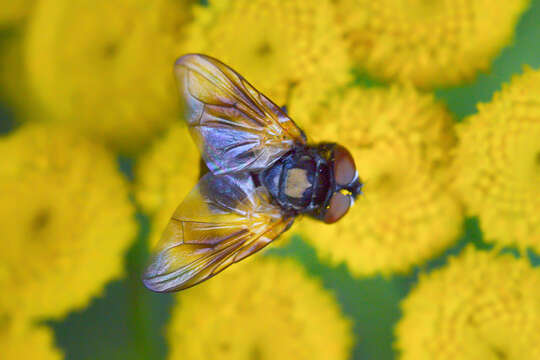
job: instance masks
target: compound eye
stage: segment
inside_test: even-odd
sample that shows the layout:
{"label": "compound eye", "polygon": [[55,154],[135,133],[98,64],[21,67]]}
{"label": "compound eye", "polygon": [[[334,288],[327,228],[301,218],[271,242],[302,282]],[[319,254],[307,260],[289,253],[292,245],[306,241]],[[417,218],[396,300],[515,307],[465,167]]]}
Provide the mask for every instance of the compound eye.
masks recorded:
{"label": "compound eye", "polygon": [[348,211],[351,204],[351,200],[350,196],[345,195],[339,192],[335,192],[330,199],[329,206],[326,211],[323,221],[328,224],[333,223],[337,221],[343,217]]}
{"label": "compound eye", "polygon": [[356,175],[356,169],[353,157],[347,149],[340,145],[336,145],[334,152],[334,177],[337,184],[341,186],[346,186],[353,182]]}

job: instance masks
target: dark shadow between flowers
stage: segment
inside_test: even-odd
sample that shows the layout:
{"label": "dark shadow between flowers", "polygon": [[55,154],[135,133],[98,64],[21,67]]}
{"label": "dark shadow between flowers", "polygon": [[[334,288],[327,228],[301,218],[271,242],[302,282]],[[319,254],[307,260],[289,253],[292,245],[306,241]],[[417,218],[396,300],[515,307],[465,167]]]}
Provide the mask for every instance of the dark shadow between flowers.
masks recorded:
{"label": "dark shadow between flowers", "polygon": [[[449,257],[459,255],[467,245],[471,245],[480,250],[488,250],[493,249],[494,245],[484,242],[477,218],[468,218],[464,221],[462,235],[453,245],[437,257],[415,268],[407,274],[384,277],[380,275],[363,278],[354,278],[344,264],[334,267],[328,267],[318,259],[315,249],[305,242],[298,236],[294,236],[290,242],[284,248],[271,248],[265,254],[269,256],[288,257],[295,258],[305,267],[309,274],[322,280],[324,287],[332,291],[335,295],[345,315],[354,321],[354,333],[356,341],[351,359],[368,359],[388,360],[396,358],[397,353],[393,350],[394,336],[394,327],[401,317],[400,302],[417,283],[420,273],[430,272],[447,265]],[[529,250],[528,256],[534,266],[540,265],[540,257]],[[517,249],[513,248],[503,248],[500,253],[511,253],[518,257]]]}
{"label": "dark shadow between flowers", "polygon": [[[464,117],[476,113],[477,103],[490,101],[494,92],[500,90],[503,84],[509,82],[512,76],[522,73],[524,64],[536,68],[540,67],[540,48],[537,44],[540,34],[540,29],[537,25],[540,21],[540,1],[532,1],[529,9],[523,15],[517,25],[513,43],[506,46],[494,60],[489,71],[478,75],[467,84],[435,89],[436,98],[446,103],[449,109],[456,117],[457,121],[462,121]],[[353,72],[354,85],[365,87],[384,86],[389,86],[389,82],[382,81],[374,78],[361,69],[355,68]]]}
{"label": "dark shadow between flowers", "polygon": [[15,122],[14,115],[4,104],[0,103],[0,136],[8,134],[10,132],[16,128],[16,124]]}
{"label": "dark shadow between flowers", "polygon": [[296,235],[285,247],[269,249],[267,256],[292,257],[299,261],[306,269],[309,274],[322,280],[323,286],[334,293],[344,314],[353,321],[355,341],[352,357],[354,359],[394,359],[391,344],[393,340],[392,333],[392,326],[399,318],[399,310],[397,305],[402,296],[399,292],[399,285],[393,280],[385,279],[381,276],[359,279],[354,279],[343,264],[333,268],[327,266],[321,263],[317,257],[315,250]]}
{"label": "dark shadow between flowers", "polygon": [[120,280],[109,283],[105,288],[103,296],[93,300],[89,306],[83,310],[71,313],[64,320],[47,322],[54,330],[57,344],[64,352],[67,359],[99,359],[103,358],[112,359],[166,359],[167,345],[163,334],[163,330],[170,317],[170,312],[173,300],[170,295],[152,293],[143,286],[140,279],[140,275],[149,255],[147,245],[150,223],[149,218],[138,211],[136,218],[139,225],[139,233],[132,246],[127,253],[125,259],[126,277]]}
{"label": "dark shadow between flowers", "polygon": [[495,59],[489,72],[480,74],[474,79],[474,83],[464,85],[457,87],[451,87],[444,89],[440,89],[435,92],[437,97],[446,102],[450,110],[461,120],[466,116],[476,113],[476,104],[480,102],[488,102],[492,97],[494,92],[500,90],[503,83],[508,82],[512,76],[523,72],[523,65],[528,65],[536,68],[540,66],[540,46],[538,46],[538,39],[540,39],[540,27],[536,24],[540,23],[540,1],[533,0],[530,7],[523,15],[517,25],[515,36],[513,43],[505,47]]}
{"label": "dark shadow between flowers", "polygon": [[120,155],[117,158],[117,163],[119,171],[124,175],[129,182],[133,182],[135,177],[134,173],[135,159],[131,157]]}

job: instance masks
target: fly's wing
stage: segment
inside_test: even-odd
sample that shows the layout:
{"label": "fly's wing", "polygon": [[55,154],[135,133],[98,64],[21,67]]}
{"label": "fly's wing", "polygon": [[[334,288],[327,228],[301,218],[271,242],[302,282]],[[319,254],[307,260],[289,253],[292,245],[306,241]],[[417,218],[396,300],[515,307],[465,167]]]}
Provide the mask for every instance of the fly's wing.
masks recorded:
{"label": "fly's wing", "polygon": [[246,171],[259,171],[269,166],[287,152],[295,144],[306,144],[306,139],[303,133],[283,110],[249,84],[241,75],[216,59],[201,54],[189,54],[178,58],[175,67],[175,74],[185,113],[185,118],[192,135],[210,171],[216,175]]}
{"label": "fly's wing", "polygon": [[155,292],[168,292],[188,288],[213,276],[232,264],[239,261],[263,248],[275,239],[292,224],[294,218],[284,218],[277,206],[270,203],[269,196],[263,187],[255,188],[253,181],[249,175],[243,174],[215,175],[208,172],[174,213],[159,242],[143,278],[146,287]]}

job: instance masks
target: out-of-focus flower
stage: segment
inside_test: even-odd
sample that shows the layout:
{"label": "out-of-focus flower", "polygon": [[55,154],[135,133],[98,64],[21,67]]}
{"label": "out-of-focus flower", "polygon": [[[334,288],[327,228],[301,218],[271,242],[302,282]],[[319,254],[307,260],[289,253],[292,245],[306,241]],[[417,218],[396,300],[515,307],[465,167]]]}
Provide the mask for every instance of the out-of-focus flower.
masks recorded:
{"label": "out-of-focus flower", "polygon": [[403,317],[396,327],[397,347],[401,352],[401,360],[441,359],[460,359],[464,360],[489,359],[527,360],[540,359],[540,271],[531,267],[526,259],[517,259],[510,255],[498,256],[494,253],[481,252],[468,247],[463,255],[450,260],[449,265],[428,275],[421,277],[418,285],[402,303]]}
{"label": "out-of-focus flower", "polygon": [[333,8],[328,0],[314,2],[299,0],[286,1],[276,0],[214,0],[207,6],[198,6],[194,11],[194,22],[190,25],[185,46],[186,52],[200,52],[216,57],[236,70],[258,89],[280,106],[285,104],[288,100],[289,91],[295,86],[315,88],[314,94],[322,96],[326,88],[349,81],[349,60],[340,27],[333,23]]}
{"label": "out-of-focus flower", "polygon": [[428,88],[436,86],[458,84],[472,79],[478,71],[484,71],[488,69],[493,59],[512,39],[518,19],[528,6],[529,0],[504,1],[476,0],[444,0],[422,1],[382,0],[338,0],[336,4],[337,10],[337,22],[343,24],[345,33],[353,58],[370,73],[382,79],[404,81],[411,81],[419,87]]}
{"label": "out-of-focus flower", "polygon": [[30,316],[60,317],[68,311],[86,305],[91,297],[101,292],[106,282],[120,276],[123,270],[123,254],[135,235],[136,226],[133,216],[134,210],[128,199],[126,184],[117,170],[114,157],[101,147],[91,143],[63,129],[33,125],[25,127],[0,140],[0,156],[2,163],[0,170],[0,191],[2,198],[0,205],[0,291],[0,310],[10,311],[15,309]]}
{"label": "out-of-focus flower", "polygon": [[199,152],[189,134],[188,130],[185,126],[174,124],[164,138],[154,144],[153,148],[141,158],[136,170],[136,180],[135,193],[137,201],[145,212],[153,217],[150,238],[150,243],[155,244],[160,237],[174,211],[193,187],[197,184],[200,171]]}
{"label": "out-of-focus flower", "polygon": [[498,93],[496,93],[492,101],[478,106],[479,112],[458,125],[459,144],[455,164],[455,185],[467,206],[469,214],[478,216],[485,238],[490,241],[495,240],[504,245],[517,245],[522,251],[530,246],[540,253],[540,70],[526,69],[523,75],[515,78]]}
{"label": "out-of-focus flower", "polygon": [[[300,267],[291,261],[258,258],[256,261],[246,260],[208,281],[178,295],[178,305],[173,312],[167,335],[170,346],[169,359],[317,359],[348,359],[353,341],[351,323],[342,316],[333,296],[326,292],[317,281],[308,277]],[[208,316],[208,311],[212,311],[212,316]]]}
{"label": "out-of-focus flower", "polygon": [[107,1],[103,0],[91,1],[56,0],[52,1],[40,1],[29,25],[29,32],[25,54],[31,88],[56,121],[71,125],[83,132],[124,152],[130,152],[138,149],[166,127],[177,115],[177,91],[174,85],[173,66],[175,58],[180,55],[178,47],[184,36],[183,28],[191,17],[190,6],[191,1],[159,0],[151,2],[135,0]]}
{"label": "out-of-focus flower", "polygon": [[3,1],[0,7],[0,28],[13,26],[19,24],[21,20],[25,19],[33,7],[36,0],[6,0],[8,1]]}
{"label": "out-of-focus flower", "polygon": [[[54,347],[52,330],[44,326],[35,326],[21,319],[14,319],[6,314],[0,314],[0,347],[2,350],[2,360],[31,360],[35,359],[44,360],[59,360],[63,358],[61,351]],[[3,296],[7,296],[4,292]],[[39,294],[34,295],[39,296]]]}
{"label": "out-of-focus flower", "polygon": [[360,178],[365,182],[364,191],[344,218],[335,224],[328,225],[305,218],[301,229],[323,258],[328,258],[333,263],[345,262],[355,275],[366,275],[378,272],[385,273],[408,270],[411,266],[427,259],[440,252],[455,239],[461,229],[462,213],[457,201],[448,193],[448,153],[454,142],[452,120],[443,106],[435,102],[432,96],[420,94],[411,87],[393,87],[389,89],[377,88],[365,90],[352,88],[331,98],[328,104],[312,111],[310,115],[313,122],[306,125],[306,133],[314,137],[314,141],[328,141],[339,142],[348,148],[354,156]]}

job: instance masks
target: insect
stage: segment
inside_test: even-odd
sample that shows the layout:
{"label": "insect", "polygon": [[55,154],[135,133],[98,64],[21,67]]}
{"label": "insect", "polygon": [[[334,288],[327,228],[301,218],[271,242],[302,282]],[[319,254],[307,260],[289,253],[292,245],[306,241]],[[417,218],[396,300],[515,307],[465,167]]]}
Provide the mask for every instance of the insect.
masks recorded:
{"label": "insect", "polygon": [[143,282],[148,289],[158,292],[169,292],[188,288],[210,278],[231,265],[262,249],[290,227],[297,216],[304,214],[327,223],[334,223],[345,215],[363,187],[350,152],[341,145],[333,143],[308,144],[305,134],[284,111],[252,86],[239,74],[218,60],[201,54],[186,54],[175,62],[175,73],[187,124],[193,138],[209,171],[201,177],[197,185],[174,212],[152,256],[150,263],[143,276]]}

